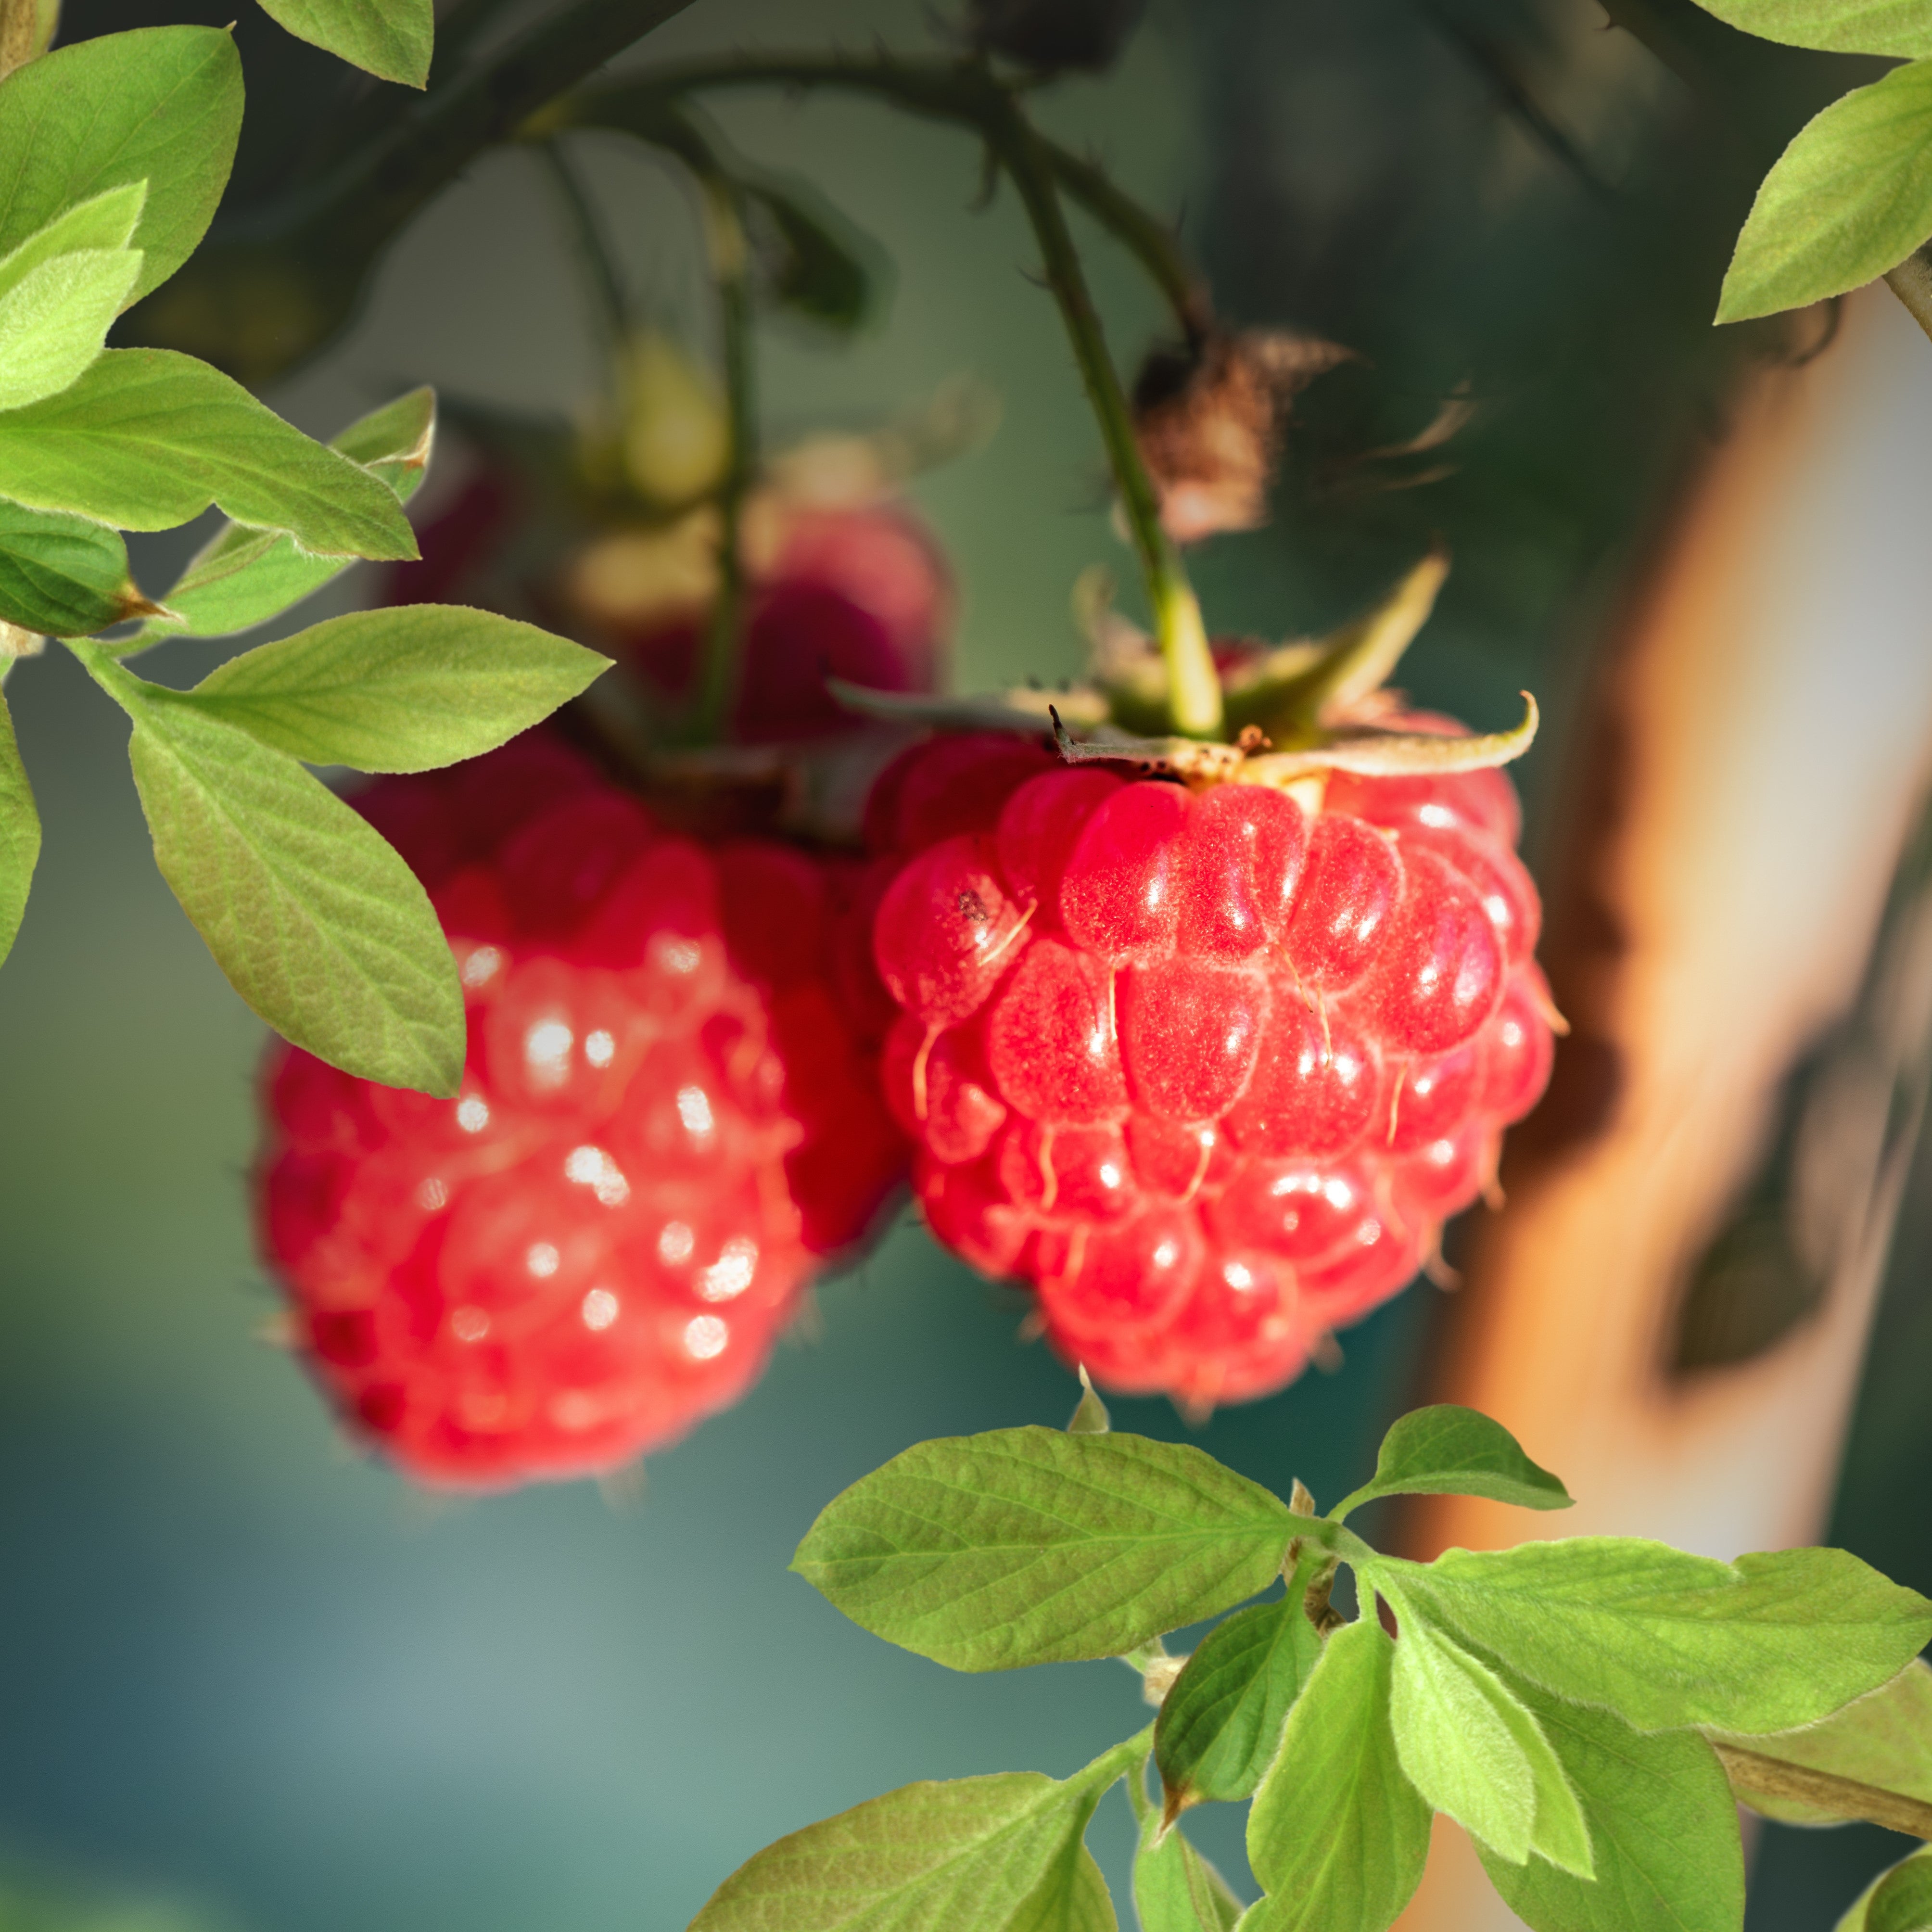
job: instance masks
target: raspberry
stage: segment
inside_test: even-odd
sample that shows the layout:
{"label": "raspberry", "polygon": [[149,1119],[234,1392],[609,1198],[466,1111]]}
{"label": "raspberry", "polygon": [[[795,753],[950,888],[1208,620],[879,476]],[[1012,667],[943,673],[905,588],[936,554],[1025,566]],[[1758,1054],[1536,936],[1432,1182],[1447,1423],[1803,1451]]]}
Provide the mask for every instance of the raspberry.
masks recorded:
{"label": "raspberry", "polygon": [[[1030,1283],[1049,1341],[1114,1390],[1168,1394],[1191,1409],[1267,1394],[1295,1376],[1323,1336],[1400,1291],[1436,1249],[1442,1223],[1490,1185],[1503,1127],[1533,1106],[1550,1074],[1551,1006],[1533,959],[1538,899],[1513,848],[1518,820],[1513,788],[1498,772],[1381,780],[1333,773],[1312,813],[1285,792],[1232,784],[1204,789],[1054,761],[1041,745],[995,734],[962,734],[917,745],[880,778],[868,815],[870,839],[890,872],[873,928],[878,972],[900,1010],[881,1063],[888,1100],[920,1147],[914,1184],[934,1234],[980,1268]],[[1448,722],[1423,717],[1405,728],[1442,731]]]}
{"label": "raspberry", "polygon": [[352,1078],[290,1047],[272,1053],[265,1083],[272,1130],[256,1190],[263,1251],[292,1302],[299,1345],[352,1429],[421,1481],[476,1487],[602,1472],[671,1441],[750,1386],[814,1271],[864,1237],[904,1172],[904,1142],[879,1099],[876,1038],[832,990],[832,954],[853,914],[856,866],[761,839],[703,844],[666,833],[557,740],[538,731],[466,766],[374,785],[357,801],[418,871],[448,932],[469,1009],[469,1055],[460,1095],[440,1100]]}

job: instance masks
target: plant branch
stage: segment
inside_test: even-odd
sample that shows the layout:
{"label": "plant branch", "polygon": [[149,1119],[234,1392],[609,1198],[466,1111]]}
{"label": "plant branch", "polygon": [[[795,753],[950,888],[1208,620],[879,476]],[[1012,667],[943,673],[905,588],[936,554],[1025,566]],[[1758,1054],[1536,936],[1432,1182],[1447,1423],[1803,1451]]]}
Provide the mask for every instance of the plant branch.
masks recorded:
{"label": "plant branch", "polygon": [[596,314],[597,325],[614,361],[621,349],[628,328],[628,306],[600,220],[580,172],[560,142],[554,140],[540,144],[535,151],[559,197]]}
{"label": "plant branch", "polygon": [[1744,1792],[1754,1792],[1804,1803],[1844,1820],[1868,1821],[1909,1836],[1932,1842],[1932,1804],[1886,1790],[1766,1755],[1729,1742],[1712,1739],[1712,1746],[1732,1781]]}
{"label": "plant branch", "polygon": [[1885,281],[1929,338],[1932,338],[1932,244],[1928,242],[1884,277]]}

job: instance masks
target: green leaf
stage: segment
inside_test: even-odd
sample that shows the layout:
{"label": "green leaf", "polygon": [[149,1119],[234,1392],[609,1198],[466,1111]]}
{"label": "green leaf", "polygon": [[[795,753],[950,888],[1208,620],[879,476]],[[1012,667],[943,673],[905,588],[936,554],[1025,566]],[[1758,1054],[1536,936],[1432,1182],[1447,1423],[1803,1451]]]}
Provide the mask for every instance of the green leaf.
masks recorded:
{"label": "green leaf", "polygon": [[261,0],[264,10],[287,32],[380,78],[420,88],[426,86],[432,58],[434,25],[432,0]]}
{"label": "green leaf", "polygon": [[156,608],[135,587],[130,578],[125,545],[118,532],[87,519],[58,513],[34,512],[0,500],[0,620],[34,633],[58,637],[84,635]]}
{"label": "green leaf", "polygon": [[[1178,1827],[1162,1832],[1156,1808],[1143,1804],[1139,1808],[1139,1831],[1132,1876],[1133,1894],[1141,1932],[1230,1932],[1243,1912],[1242,1904],[1214,1865],[1202,1856]],[[1130,1774],[1130,1787],[1142,1774],[1138,1768]]]}
{"label": "green leaf", "polygon": [[1932,56],[1932,22],[1922,0],[1698,0],[1703,9],[1745,32],[1786,44],[1832,52],[1871,53],[1915,59]]}
{"label": "green leaf", "polygon": [[1502,1552],[1451,1550],[1427,1566],[1378,1557],[1363,1567],[1364,1579],[1380,1589],[1385,1582],[1530,1682],[1570,1701],[1612,1709],[1642,1731],[1698,1725],[1752,1735],[1814,1722],[1892,1678],[1932,1638],[1932,1604],[1840,1550],[1802,1550],[1744,1556],[1732,1565],[1640,1539],[1602,1538],[1532,1543]]}
{"label": "green leaf", "polygon": [[1518,1865],[1499,1858],[1478,1841],[1477,1849],[1495,1887],[1511,1911],[1536,1932],[1740,1932],[1744,1911],[1744,1874],[1736,1809],[1724,1774],[1708,1744],[1692,1731],[1639,1733],[1611,1714],[1565,1702],[1512,1678],[1510,1687],[1538,1719],[1581,1804],[1595,1859],[1594,1880],[1582,1880],[1540,1858]]}
{"label": "green leaf", "polygon": [[[1916,1660],[1888,1682],[1813,1725],[1764,1737],[1713,1732],[1721,1741],[1733,1741],[1768,1756],[1932,1803],[1932,1666]],[[1765,1815],[1795,1826],[1827,1826],[1846,1823],[1845,1818],[1786,1796],[1764,1792],[1753,1787],[1748,1761],[1730,1766],[1731,1781],[1738,1799]]]}
{"label": "green leaf", "polygon": [[783,1838],[757,1855],[722,1885],[692,1924],[691,1932],[1111,1932],[1115,1921],[1103,1882],[1081,1840],[1099,1794],[1077,1778],[1061,1783],[1036,1773],[1011,1773],[950,1782],[913,1784]]}
{"label": "green leaf", "polygon": [[1932,236],[1932,61],[1902,66],[1826,107],[1799,131],[1760,184],[1723,285],[1716,321],[1738,321],[1803,305],[1858,287],[1889,272]]}
{"label": "green leaf", "polygon": [[1592,1874],[1589,1832],[1567,1775],[1534,1716],[1497,1673],[1432,1624],[1412,1601],[1390,1594],[1400,1623],[1391,1685],[1390,1718],[1402,1766],[1430,1805],[1452,1817],[1508,1862],[1520,1866],[1532,1852],[1585,1880]]}
{"label": "green leaf", "polygon": [[160,870],[236,991],[260,1016],[295,1043],[358,1076],[444,1096],[458,1090],[466,1042],[464,1010],[451,954],[424,891],[400,858],[364,820],[292,758],[130,675],[98,646],[80,642],[69,647],[134,721],[130,756]]}
{"label": "green leaf", "polygon": [[[286,536],[230,522],[223,526],[196,556],[168,594],[169,610],[112,648],[123,657],[171,634],[223,637],[250,628],[278,615],[334,580],[348,566],[339,559],[310,555]],[[406,503],[412,497],[424,476],[434,443],[436,412],[435,391],[422,387],[362,418],[332,440],[330,448],[368,470]]]}
{"label": "green leaf", "polygon": [[1198,1802],[1235,1802],[1252,1795],[1274,1756],[1288,1713],[1322,1657],[1323,1644],[1304,1610],[1304,1571],[1284,1598],[1241,1610],[1217,1625],[1188,1659],[1163,1701],[1156,1730],[1156,1758],[1163,1783],[1168,1819]]}
{"label": "green leaf", "polygon": [[741,182],[750,201],[768,221],[776,247],[770,251],[766,290],[770,299],[800,316],[836,330],[849,331],[860,326],[875,310],[875,285],[887,272],[880,250],[812,189],[800,183],[780,184],[771,176],[749,175]]}
{"label": "green leaf", "polygon": [[0,411],[16,410],[56,395],[73,386],[102,352],[106,333],[140,268],[141,254],[125,249],[76,250],[40,264],[0,299]]}
{"label": "green leaf", "polygon": [[0,259],[0,295],[11,290],[33,269],[60,256],[80,250],[122,250],[128,248],[146,200],[146,183],[143,180],[111,189],[64,211]]}
{"label": "green leaf", "polygon": [[110,189],[146,181],[148,197],[134,239],[144,260],[128,298],[136,299],[166,280],[195,249],[216,208],[232,165],[244,103],[241,67],[230,35],[224,30],[178,25],[104,35],[56,50],[17,69],[0,83],[0,250],[10,250],[64,212]]}
{"label": "green leaf", "polygon": [[414,539],[393,492],[362,467],[304,436],[219,371],[177,352],[152,350],[106,350],[74,386],[40,403],[0,415],[0,470],[8,496],[33,508],[76,512],[124,529],[158,530],[185,522],[216,502],[236,521],[290,532],[304,550],[333,556],[403,558],[416,555]]}
{"label": "green leaf", "polygon": [[1385,1932],[1405,1908],[1423,1876],[1430,1838],[1430,1809],[1401,1768],[1389,1715],[1394,1646],[1372,1616],[1366,1616],[1328,1639],[1318,1665],[1290,1714],[1280,1750],[1253,1804],[1246,1831],[1250,1864],[1268,1894],[1250,1910],[1242,1932]]}
{"label": "green leaf", "polygon": [[1033,1426],[920,1443],[851,1486],[826,1508],[800,1547],[792,1566],[844,1613],[874,1634],[956,1669],[976,1672],[1121,1654],[1178,1627],[1220,1612],[1263,1588],[1280,1568],[1292,1520],[1281,1501],[1195,1448],[1121,1433],[1073,1435]]}
{"label": "green leaf", "polygon": [[1839,1922],[1834,1932],[1928,1932],[1932,1927],[1932,1846],[1925,1847],[1880,1874]]}
{"label": "green leaf", "polygon": [[30,784],[21,758],[3,689],[0,689],[0,962],[8,956],[21,922],[40,846],[40,826]]}
{"label": "green leaf", "polygon": [[1573,1501],[1560,1480],[1529,1460],[1508,1430],[1476,1411],[1454,1405],[1438,1405],[1415,1410],[1398,1420],[1384,1438],[1373,1478],[1339,1504],[1330,1515],[1337,1522],[1368,1501],[1390,1495],[1423,1493],[1474,1496],[1543,1510],[1571,1507]]}
{"label": "green leaf", "polygon": [[415,606],[351,613],[230,658],[190,691],[170,700],[244,730],[254,738],[304,761],[384,772],[424,771],[482,754],[538,722],[587,687],[611,661],[568,640],[494,614],[460,607]]}

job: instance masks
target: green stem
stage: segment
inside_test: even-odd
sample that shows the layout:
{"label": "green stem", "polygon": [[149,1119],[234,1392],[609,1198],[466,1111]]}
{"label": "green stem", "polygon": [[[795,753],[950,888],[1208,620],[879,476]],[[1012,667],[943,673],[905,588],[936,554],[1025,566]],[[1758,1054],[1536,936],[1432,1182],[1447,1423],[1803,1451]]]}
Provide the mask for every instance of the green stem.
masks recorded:
{"label": "green stem", "polygon": [[1918,250],[1885,276],[1884,280],[1928,337],[1932,338],[1932,243]]}
{"label": "green stem", "polygon": [[1109,1748],[1068,1780],[1067,1783],[1103,1792],[1134,1765],[1144,1762],[1153,1748],[1154,1725],[1151,1722],[1141,1731]]}
{"label": "green stem", "polygon": [[544,142],[535,150],[557,194],[595,312],[596,323],[614,366],[628,331],[628,306],[597,212],[580,173],[560,141]]}

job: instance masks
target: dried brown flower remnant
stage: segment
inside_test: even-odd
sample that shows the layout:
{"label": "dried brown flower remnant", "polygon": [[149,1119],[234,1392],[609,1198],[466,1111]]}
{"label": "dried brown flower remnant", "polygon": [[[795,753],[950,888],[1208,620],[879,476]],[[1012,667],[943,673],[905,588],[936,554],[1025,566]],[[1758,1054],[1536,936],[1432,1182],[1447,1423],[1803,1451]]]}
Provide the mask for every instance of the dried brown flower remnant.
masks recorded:
{"label": "dried brown flower remnant", "polygon": [[1258,330],[1210,335],[1196,347],[1156,350],[1147,358],[1136,380],[1133,400],[1141,452],[1160,493],[1162,523],[1177,542],[1190,542],[1221,531],[1252,528],[1262,522],[1291,397],[1314,377],[1352,357],[1352,352],[1317,338],[1285,332]]}

